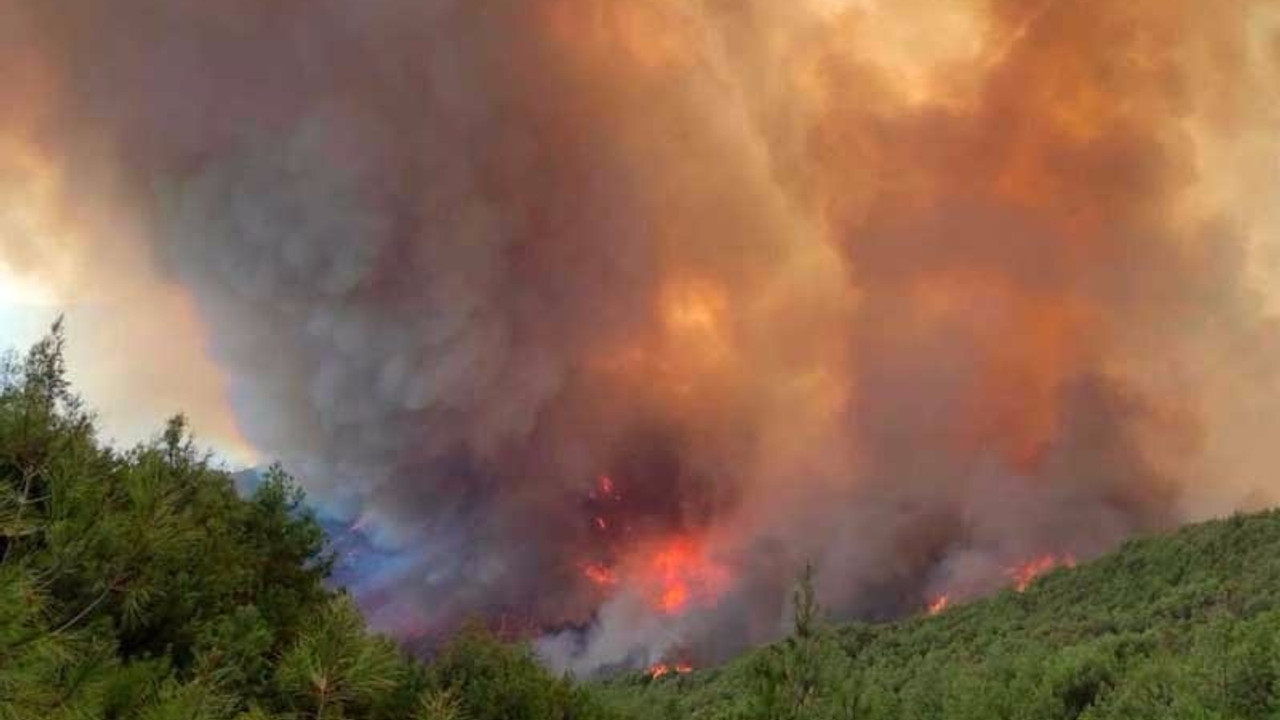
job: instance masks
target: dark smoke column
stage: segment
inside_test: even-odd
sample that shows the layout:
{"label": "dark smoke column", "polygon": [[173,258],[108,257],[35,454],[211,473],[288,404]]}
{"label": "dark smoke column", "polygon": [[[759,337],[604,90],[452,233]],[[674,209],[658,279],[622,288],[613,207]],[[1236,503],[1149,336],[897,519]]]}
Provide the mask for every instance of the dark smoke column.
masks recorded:
{"label": "dark smoke column", "polygon": [[1274,119],[1274,23],[1262,1],[1211,9],[1188,0],[957,3],[943,8],[840,0],[716,3],[604,0],[177,2],[0,0],[1,53],[17,79],[0,91],[0,133],[57,175],[68,224],[110,207],[128,232],[80,233],[103,256],[109,242],[135,244],[196,302],[246,436],[266,455],[283,459],[325,506],[367,528],[406,562],[363,596],[376,623],[406,636],[436,638],[472,612],[538,635],[550,662],[583,671],[661,661],[711,661],[779,631],[790,581],[808,559],[817,563],[823,604],[842,617],[886,618],[1023,582],[1028,569],[1094,555],[1130,535],[1270,496],[1255,480],[1275,459],[1251,419],[1279,410],[1273,316],[1252,282],[1270,218],[1246,191]]}

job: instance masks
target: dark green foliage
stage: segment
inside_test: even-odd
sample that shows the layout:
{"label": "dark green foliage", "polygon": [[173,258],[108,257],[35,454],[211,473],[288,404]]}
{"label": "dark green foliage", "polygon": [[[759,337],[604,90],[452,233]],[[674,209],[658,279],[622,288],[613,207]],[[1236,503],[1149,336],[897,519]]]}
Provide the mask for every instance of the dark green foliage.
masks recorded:
{"label": "dark green foliage", "polygon": [[930,617],[914,617],[892,625],[823,627],[804,602],[813,579],[802,580],[797,596],[793,636],[747,655],[722,668],[698,672],[673,682],[638,683],[620,678],[604,688],[605,700],[636,718],[799,718],[1033,720],[1112,720],[1146,718],[1280,719],[1280,512],[1270,512],[1195,525],[1169,536],[1131,541],[1118,552],[1073,570],[1060,570],[1039,579],[1024,594],[1010,591]]}
{"label": "dark green foliage", "polygon": [[808,718],[839,718],[847,716],[856,702],[856,688],[849,659],[823,621],[816,600],[813,565],[807,563],[793,592],[793,627],[791,636],[776,645],[760,650],[749,665],[750,683],[745,697],[748,702],[744,716],[764,720],[800,720]]}
{"label": "dark green foliage", "polygon": [[797,583],[793,596],[793,636],[798,639],[808,639],[817,635],[821,629],[821,612],[816,600],[816,590],[814,586],[814,576],[815,572],[812,563],[807,563]]}
{"label": "dark green foliage", "polygon": [[568,679],[548,682],[547,674],[528,648],[501,643],[480,623],[470,623],[445,646],[428,670],[428,682],[436,697],[454,698],[459,716],[472,720],[591,720],[616,716],[608,713],[583,689],[574,687]]}
{"label": "dark green foliage", "polygon": [[488,718],[608,718],[582,688],[550,676],[523,650],[502,646],[478,630],[461,635],[431,670],[404,655],[389,639],[368,633],[352,600],[323,586],[331,566],[322,529],[305,509],[301,490],[280,468],[273,468],[252,498],[239,498],[228,475],[195,449],[183,417],[173,418],[155,441],[122,453],[98,444],[93,423],[65,380],[61,323],[23,358],[9,357],[0,368],[0,720],[484,720]]}
{"label": "dark green foliage", "polygon": [[230,477],[194,448],[183,417],[174,418],[155,441],[122,453],[98,444],[93,423],[65,380],[61,325],[25,356],[0,362],[0,720],[578,720],[699,718],[709,720],[1001,720],[1280,719],[1280,512],[1241,516],[1191,527],[1170,536],[1138,540],[1089,565],[1044,576],[1027,589],[893,624],[829,626],[817,606],[812,569],[803,572],[794,595],[792,635],[724,666],[654,679],[638,673],[600,685],[584,686],[548,675],[526,647],[500,643],[479,624],[464,628],[428,666],[406,657],[388,639],[369,633],[350,598],[323,585],[331,567],[322,530],[306,510],[298,486],[278,467],[247,500],[236,495]]}
{"label": "dark green foliage", "polygon": [[408,668],[396,647],[386,639],[368,635],[357,607],[346,597],[337,597],[320,612],[313,623],[281,657],[276,672],[276,684],[284,704],[299,715],[324,720],[352,717],[387,717],[387,702],[393,702],[395,691],[408,676]]}

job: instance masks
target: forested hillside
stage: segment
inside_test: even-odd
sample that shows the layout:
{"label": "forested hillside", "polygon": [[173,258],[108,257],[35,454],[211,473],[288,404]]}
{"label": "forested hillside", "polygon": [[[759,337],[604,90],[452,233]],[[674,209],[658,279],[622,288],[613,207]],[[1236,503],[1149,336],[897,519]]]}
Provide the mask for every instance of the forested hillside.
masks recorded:
{"label": "forested hillside", "polygon": [[181,418],[172,419],[154,443],[122,452],[103,446],[96,437],[93,419],[67,384],[60,327],[23,357],[9,357],[0,368],[0,720],[405,720],[595,718],[606,715],[582,690],[545,672],[526,649],[502,645],[478,626],[461,632],[429,666],[405,656],[391,640],[369,634],[349,597],[326,589],[324,582],[331,568],[324,535],[291,478],[276,468],[248,500],[236,495],[232,479],[195,448]]}
{"label": "forested hillside", "polygon": [[919,616],[895,624],[822,626],[803,582],[798,593],[796,631],[788,640],[747,655],[721,669],[655,678],[635,676],[610,684],[611,701],[634,718],[749,718],[966,719],[1042,719],[1143,720],[1280,717],[1280,513],[1270,512],[1189,526],[1170,536],[1133,540],[1117,552],[1084,566],[1045,575],[1020,593],[1012,589],[992,598],[952,608],[933,617]]}
{"label": "forested hillside", "polygon": [[248,499],[237,496],[232,478],[196,449],[181,418],[172,419],[153,443],[123,451],[105,447],[65,378],[62,331],[58,328],[23,357],[10,356],[0,368],[0,720],[116,719],[121,720],[481,720],[717,718],[749,720],[889,718],[1055,719],[1278,718],[1280,711],[1280,516],[1275,512],[1205,523],[1169,536],[1136,540],[1096,562],[1043,576],[1026,589],[887,625],[828,625],[814,599],[815,578],[805,572],[796,588],[793,636],[724,666],[656,677],[643,672],[584,686],[548,674],[526,647],[501,644],[477,624],[462,631],[428,663],[406,656],[391,640],[368,633],[351,599],[325,585],[332,565],[323,534],[291,478],[276,468]]}

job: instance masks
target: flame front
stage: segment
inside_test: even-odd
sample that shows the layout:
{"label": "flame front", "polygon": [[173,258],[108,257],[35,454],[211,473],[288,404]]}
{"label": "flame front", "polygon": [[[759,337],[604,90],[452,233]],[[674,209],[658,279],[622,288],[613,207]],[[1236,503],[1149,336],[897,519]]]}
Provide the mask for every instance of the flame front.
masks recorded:
{"label": "flame front", "polygon": [[648,594],[654,608],[665,614],[672,615],[684,612],[692,606],[713,606],[729,585],[730,576],[726,568],[709,558],[701,544],[688,537],[677,537],[661,543],[646,561],[642,562],[642,583],[649,588]]}
{"label": "flame front", "polygon": [[608,592],[629,589],[639,593],[654,612],[667,616],[679,616],[692,609],[713,607],[732,584],[732,575],[728,568],[710,557],[702,543],[689,536],[677,536],[645,543],[635,548],[616,566],[595,562],[584,563],[581,574],[593,585]]}
{"label": "flame front", "polygon": [[926,607],[926,611],[929,616],[935,616],[941,613],[947,609],[950,603],[950,596],[944,593],[931,600]]}
{"label": "flame front", "polygon": [[1280,14],[1273,0],[953,0],[527,0],[311,3],[0,0],[0,273],[78,301],[82,287],[103,290],[112,324],[80,314],[96,358],[117,358],[105,403],[133,405],[139,368],[181,350],[171,387],[216,389],[183,403],[302,475],[310,495],[403,557],[356,588],[375,627],[395,629],[408,606],[444,629],[473,614],[528,618],[577,672],[668,657],[672,645],[716,655],[774,637],[798,569],[813,561],[824,606],[839,618],[901,616],[948,595],[952,604],[1009,585],[1022,590],[1047,569],[1106,551],[1132,534],[1276,500],[1276,448],[1260,418],[1280,416],[1280,218],[1274,158],[1280,153]]}
{"label": "flame front", "polygon": [[1008,569],[1006,573],[1013,581],[1015,590],[1020,593],[1025,591],[1036,578],[1058,567],[1074,568],[1076,564],[1074,556],[1068,552],[1060,554],[1047,554],[1039,556],[1017,566]]}
{"label": "flame front", "polygon": [[648,673],[650,678],[655,680],[673,673],[681,675],[691,673],[694,668],[690,663],[684,662],[673,664],[663,662],[654,664],[649,668]]}

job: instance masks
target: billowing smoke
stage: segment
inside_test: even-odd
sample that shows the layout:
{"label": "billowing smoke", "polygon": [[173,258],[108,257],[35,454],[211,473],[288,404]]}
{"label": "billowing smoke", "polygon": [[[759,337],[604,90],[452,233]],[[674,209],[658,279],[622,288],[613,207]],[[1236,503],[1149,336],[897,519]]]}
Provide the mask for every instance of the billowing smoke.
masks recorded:
{"label": "billowing smoke", "polygon": [[[816,563],[822,602],[838,617],[887,618],[1019,582],[1018,568],[1039,558],[1089,558],[1134,533],[1273,500],[1275,448],[1266,433],[1280,406],[1280,342],[1266,289],[1279,248],[1280,13],[1273,2],[1075,1],[678,0],[221,0],[1,0],[0,187],[15,199],[39,180],[61,240],[0,236],[0,259],[33,272],[74,256],[73,283],[130,285],[111,258],[137,254],[193,304],[245,438],[265,456],[281,458],[322,502],[370,529],[407,561],[362,596],[376,624],[410,638],[439,636],[470,613],[539,637],[550,662],[583,671],[676,658],[708,662],[782,629],[788,586],[806,560]],[[160,312],[141,301],[129,313]]]}

